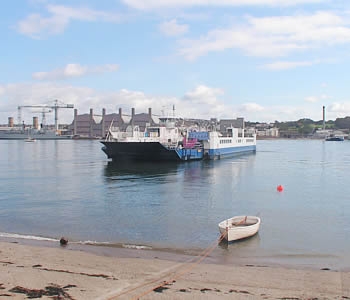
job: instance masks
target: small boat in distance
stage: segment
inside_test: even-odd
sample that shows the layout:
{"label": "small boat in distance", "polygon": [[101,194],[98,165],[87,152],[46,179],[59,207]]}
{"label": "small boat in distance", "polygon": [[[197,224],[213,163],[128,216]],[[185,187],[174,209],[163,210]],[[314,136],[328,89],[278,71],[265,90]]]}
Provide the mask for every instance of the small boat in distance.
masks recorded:
{"label": "small boat in distance", "polygon": [[258,232],[260,225],[261,221],[259,217],[255,216],[237,216],[230,218],[223,221],[218,224],[220,232],[224,239],[230,242],[250,237],[254,235]]}
{"label": "small boat in distance", "polygon": [[23,141],[27,142],[36,142],[36,139],[31,137],[29,137]]}
{"label": "small boat in distance", "polygon": [[330,134],[332,135],[327,136],[325,140],[328,141],[344,141],[344,136],[342,135],[336,135]]}

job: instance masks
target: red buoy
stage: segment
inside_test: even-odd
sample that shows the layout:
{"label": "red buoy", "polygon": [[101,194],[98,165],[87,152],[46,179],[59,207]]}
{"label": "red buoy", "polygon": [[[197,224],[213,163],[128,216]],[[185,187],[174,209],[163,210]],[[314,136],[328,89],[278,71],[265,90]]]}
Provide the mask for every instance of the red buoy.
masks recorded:
{"label": "red buoy", "polygon": [[278,185],[277,188],[277,190],[278,192],[282,192],[283,190],[283,186],[282,185]]}

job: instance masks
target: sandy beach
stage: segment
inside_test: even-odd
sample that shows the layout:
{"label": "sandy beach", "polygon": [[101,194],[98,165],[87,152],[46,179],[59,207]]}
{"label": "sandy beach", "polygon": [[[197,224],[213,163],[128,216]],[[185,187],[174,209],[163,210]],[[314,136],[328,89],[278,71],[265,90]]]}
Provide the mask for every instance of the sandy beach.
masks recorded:
{"label": "sandy beach", "polygon": [[144,250],[126,249],[121,249],[120,256],[103,255],[66,247],[50,247],[8,242],[0,242],[0,298],[17,299],[37,298],[48,299],[350,299],[350,272],[330,270],[317,270],[261,265],[224,265],[209,263],[204,260],[199,263],[193,263],[199,259],[195,257],[190,261],[185,262],[180,259],[164,259]]}

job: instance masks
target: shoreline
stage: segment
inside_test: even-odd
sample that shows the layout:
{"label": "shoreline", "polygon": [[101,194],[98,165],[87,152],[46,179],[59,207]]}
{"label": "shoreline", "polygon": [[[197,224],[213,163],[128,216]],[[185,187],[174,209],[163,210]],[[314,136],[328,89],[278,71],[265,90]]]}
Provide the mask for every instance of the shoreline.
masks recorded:
{"label": "shoreline", "polygon": [[[208,248],[159,248],[152,245],[131,244],[117,243],[108,243],[89,241],[69,241],[67,245],[60,246],[59,239],[42,237],[38,236],[33,237],[24,235],[20,237],[15,237],[13,233],[8,237],[0,236],[0,245],[2,242],[36,247],[59,248],[63,248],[67,250],[86,252],[94,255],[121,258],[129,258],[160,259],[178,262],[190,262],[201,256],[203,252],[208,251]],[[206,256],[203,263],[210,264],[236,266],[256,265],[266,267],[280,267],[292,269],[313,270],[319,270],[326,269],[334,271],[341,271],[350,272],[350,267],[348,259],[344,257],[339,257],[332,255],[317,252],[300,254],[292,253],[263,253],[257,252],[253,253],[249,247],[246,252],[242,249],[231,252],[229,247],[235,247],[235,243],[231,244],[224,243],[216,243],[215,241],[209,246],[213,248],[209,255]],[[254,240],[255,236],[250,239]]]}
{"label": "shoreline", "polygon": [[[118,248],[98,247],[83,245],[70,245],[63,247],[58,244],[40,242],[35,245],[25,242],[16,242],[0,241],[1,256],[0,273],[0,297],[11,297],[11,299],[26,299],[26,294],[35,291],[48,300],[53,296],[61,296],[57,299],[201,299],[205,298],[210,299],[274,299],[279,298],[308,299],[312,298],[323,299],[350,299],[350,271],[336,271],[325,268],[321,270],[288,266],[281,266],[266,264],[242,264],[238,260],[237,264],[220,264],[208,258],[198,262],[198,257],[162,251]],[[169,282],[164,285],[164,281]]]}

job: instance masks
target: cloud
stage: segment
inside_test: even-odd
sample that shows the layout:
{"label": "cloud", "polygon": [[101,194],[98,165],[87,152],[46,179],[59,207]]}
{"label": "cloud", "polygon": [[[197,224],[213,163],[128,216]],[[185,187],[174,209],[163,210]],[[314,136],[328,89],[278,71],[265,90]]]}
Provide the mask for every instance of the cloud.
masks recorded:
{"label": "cloud", "polygon": [[76,21],[95,22],[99,21],[108,22],[120,22],[123,18],[119,14],[102,11],[94,10],[84,7],[72,7],[60,5],[47,5],[46,8],[48,16],[44,16],[40,14],[32,14],[28,16],[23,20],[19,21],[16,27],[17,31],[25,35],[38,39],[50,35],[54,35],[63,33],[70,23],[75,20]]}
{"label": "cloud", "polygon": [[52,16],[48,18],[43,17],[38,14],[31,14],[25,19],[19,22],[17,26],[17,30],[21,33],[25,35],[29,36],[33,38],[39,38],[43,35],[53,35],[58,34],[63,32],[67,26],[69,22],[69,20],[61,18],[57,16]]}
{"label": "cloud", "polygon": [[242,22],[230,27],[226,29],[215,29],[210,31],[205,35],[197,39],[183,39],[179,41],[179,47],[178,54],[188,60],[194,60],[211,52],[218,52],[230,49],[239,49],[249,56],[264,57],[277,57],[286,56],[292,53],[350,43],[350,29],[347,15],[340,15],[330,12],[318,12],[308,15],[302,14],[290,16],[262,17],[260,18],[248,16]]}
{"label": "cloud", "polygon": [[90,74],[102,73],[106,72],[110,72],[118,70],[118,65],[112,64],[100,66],[90,67],[86,66],[82,66],[78,64],[67,64],[65,67],[51,71],[47,72],[39,72],[33,73],[32,78],[39,80],[57,80],[84,76]]}
{"label": "cloud", "polygon": [[184,99],[184,100],[189,101],[193,103],[200,104],[207,104],[214,105],[218,103],[218,101],[217,96],[225,94],[224,93],[222,89],[215,88],[211,88],[204,85],[199,85],[193,90],[185,94]]}
{"label": "cloud", "polygon": [[350,102],[344,102],[338,103],[340,102],[335,102],[327,106],[327,112],[334,113],[336,113],[344,115],[349,115],[348,113],[350,110]]}
{"label": "cloud", "polygon": [[319,61],[277,61],[275,62],[263,65],[262,68],[269,70],[275,71],[282,70],[293,69],[299,67],[312,66],[312,65],[320,63]]}
{"label": "cloud", "polygon": [[240,112],[260,112],[264,110],[264,107],[256,103],[244,103],[246,104],[242,104],[240,108]]}
{"label": "cloud", "polygon": [[185,34],[188,30],[188,25],[184,24],[178,24],[176,19],[173,19],[173,20],[165,22],[159,25],[159,29],[164,35],[169,36],[177,36]]}
{"label": "cloud", "polygon": [[313,96],[309,96],[305,98],[306,103],[307,102],[314,103],[319,101],[319,99],[317,97]]}
{"label": "cloud", "polygon": [[331,98],[331,97],[325,94],[320,95],[322,96],[309,96],[305,98],[305,101],[310,103],[314,103],[318,102],[322,100],[327,100]]}
{"label": "cloud", "polygon": [[[224,119],[242,117],[248,121],[268,122],[279,121],[290,121],[305,118],[316,120],[322,120],[322,106],[316,103],[306,103],[302,105],[264,105],[254,102],[241,103],[237,100],[233,102],[224,102],[225,95],[223,90],[202,85],[196,87],[192,90],[185,93],[183,97],[150,95],[143,92],[124,89],[114,92],[105,92],[86,87],[76,87],[71,85],[48,82],[41,82],[37,83],[24,83],[0,85],[0,124],[6,124],[8,116],[17,120],[17,107],[21,105],[52,105],[55,98],[66,104],[74,104],[74,108],[78,109],[78,114],[88,114],[91,107],[95,114],[101,114],[104,107],[107,114],[117,113],[119,108],[123,109],[123,114],[131,114],[131,108],[135,108],[136,113],[147,113],[148,108],[152,108],[152,112],[159,115],[172,113],[173,104],[175,107],[177,116],[187,118],[203,118],[208,119],[213,118]],[[350,115],[350,100],[337,103],[332,103],[327,106],[327,117],[333,119]],[[59,109],[59,123],[63,124],[72,123],[74,114],[72,109]],[[40,120],[42,115],[38,111],[34,113],[30,108],[22,109],[22,119],[31,124],[33,116],[38,116]],[[47,113],[46,118],[48,124],[54,124],[54,113]]]}
{"label": "cloud", "polygon": [[[46,103],[52,103],[55,98],[64,103],[73,103],[79,114],[89,113],[89,109],[92,108],[96,114],[100,114],[104,107],[108,114],[116,112],[120,106],[125,114],[131,113],[131,108],[134,107],[137,113],[147,112],[150,106],[154,114],[160,115],[164,112],[166,114],[172,113],[173,104],[176,109],[176,114],[181,117],[194,118],[209,118],[213,117],[224,118],[233,118],[234,111],[230,104],[225,104],[216,97],[223,95],[223,91],[219,89],[207,87],[203,85],[195,88],[187,93],[182,97],[152,95],[148,95],[141,91],[135,91],[124,89],[114,92],[104,92],[85,87],[75,87],[71,85],[53,83],[49,82],[42,82],[38,83],[26,83],[12,84],[0,87],[4,94],[0,97],[0,124],[4,124],[9,116],[17,118],[17,106],[22,105],[36,105]],[[59,122],[64,123],[71,123],[73,118],[73,111],[69,109],[61,109],[59,113]],[[26,122],[31,122],[33,114],[30,109],[22,110],[23,118],[26,118]],[[53,115],[47,114],[47,123],[54,124]],[[2,99],[9,99],[7,103]],[[42,118],[38,112],[37,117]]]}
{"label": "cloud", "polygon": [[294,6],[300,4],[304,4],[321,3],[326,1],[324,0],[161,0],[163,1],[155,0],[122,0],[125,4],[131,7],[142,10],[146,10],[164,8],[184,7],[205,6],[264,6]]}

